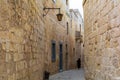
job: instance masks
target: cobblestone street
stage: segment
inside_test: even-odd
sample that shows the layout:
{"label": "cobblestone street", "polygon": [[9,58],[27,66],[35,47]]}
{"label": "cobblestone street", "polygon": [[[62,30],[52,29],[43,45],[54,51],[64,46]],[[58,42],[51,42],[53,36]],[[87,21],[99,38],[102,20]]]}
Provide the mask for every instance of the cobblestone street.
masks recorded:
{"label": "cobblestone street", "polygon": [[84,77],[84,70],[83,69],[77,70],[78,69],[74,70],[71,70],[62,72],[51,76],[50,75],[50,79],[48,80],[85,80]]}

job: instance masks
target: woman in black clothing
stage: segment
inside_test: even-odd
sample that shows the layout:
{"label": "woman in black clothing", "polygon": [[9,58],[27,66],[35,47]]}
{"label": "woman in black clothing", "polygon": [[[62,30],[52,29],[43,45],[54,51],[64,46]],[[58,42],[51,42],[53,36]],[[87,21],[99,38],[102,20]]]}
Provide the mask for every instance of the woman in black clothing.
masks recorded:
{"label": "woman in black clothing", "polygon": [[81,62],[80,58],[78,58],[77,63],[77,67],[79,70],[81,66]]}

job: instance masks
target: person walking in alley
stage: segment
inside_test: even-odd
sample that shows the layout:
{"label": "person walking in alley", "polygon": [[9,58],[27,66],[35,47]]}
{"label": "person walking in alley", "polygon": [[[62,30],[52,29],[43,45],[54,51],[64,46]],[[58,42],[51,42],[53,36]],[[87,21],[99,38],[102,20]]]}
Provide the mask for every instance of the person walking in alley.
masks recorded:
{"label": "person walking in alley", "polygon": [[78,58],[77,63],[77,67],[79,70],[81,66],[81,62],[80,58]]}

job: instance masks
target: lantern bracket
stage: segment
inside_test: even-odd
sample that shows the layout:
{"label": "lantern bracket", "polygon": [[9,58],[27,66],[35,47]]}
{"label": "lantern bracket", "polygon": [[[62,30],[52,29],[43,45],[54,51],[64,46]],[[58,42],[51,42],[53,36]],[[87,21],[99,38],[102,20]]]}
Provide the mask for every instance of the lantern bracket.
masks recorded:
{"label": "lantern bracket", "polygon": [[59,14],[60,12],[60,8],[48,8],[44,7],[43,10],[43,11],[47,10],[47,11],[44,15],[43,13],[43,17],[47,15],[50,9],[51,10],[59,10]]}

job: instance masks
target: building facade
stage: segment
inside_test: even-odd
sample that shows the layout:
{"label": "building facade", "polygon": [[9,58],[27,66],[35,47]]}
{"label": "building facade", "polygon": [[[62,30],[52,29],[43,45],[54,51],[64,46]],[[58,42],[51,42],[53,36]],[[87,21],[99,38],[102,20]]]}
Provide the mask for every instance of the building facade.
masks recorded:
{"label": "building facade", "polygon": [[84,28],[83,19],[78,9],[70,9],[71,18],[71,22],[72,30],[74,30],[73,36],[74,34],[75,38],[75,54],[74,61],[75,59],[74,63],[76,63],[77,59],[80,58],[81,60],[81,67],[83,67],[84,59],[83,61],[84,53],[83,55],[84,51],[83,42],[84,44],[83,40],[84,34]]}
{"label": "building facade", "polygon": [[[0,51],[0,80],[43,80],[44,72],[44,71],[48,71],[51,74],[57,73],[57,72],[70,69],[75,68],[74,62],[75,46],[75,35],[70,35],[74,33],[75,33],[73,29],[72,31],[70,20],[71,22],[69,11],[69,0],[0,0]],[[62,21],[60,22],[57,20],[56,15],[59,11],[57,10],[51,10],[47,13],[48,10],[43,10],[44,7],[49,8],[61,8],[61,13],[64,15]],[[47,15],[43,17],[43,14],[47,14]]]}
{"label": "building facade", "polygon": [[[73,66],[72,68],[73,64],[72,60],[73,62],[72,56],[74,53],[72,49],[74,48],[74,43],[75,39],[68,33],[70,33],[69,31],[70,23],[69,8],[69,4],[68,0],[63,1],[59,0],[54,1],[56,2],[49,1],[51,2],[48,6],[48,1],[44,1],[45,4],[43,5],[46,7],[55,7],[59,8],[60,6],[61,10],[61,13],[64,15],[62,20],[61,22],[57,21],[56,17],[56,13],[57,15],[58,11],[49,11],[48,15],[44,17],[46,18],[43,19],[46,19],[44,25],[45,23],[46,28],[45,29],[46,33],[45,31],[46,40],[45,38],[46,45],[45,43],[46,46],[45,47],[46,51],[45,66],[44,68],[52,74],[56,73],[57,72],[62,71],[73,68]],[[74,31],[70,32],[73,33],[73,32]]]}
{"label": "building facade", "polygon": [[120,14],[120,0],[84,0],[83,3],[84,8],[84,12],[85,30],[85,68],[86,80],[119,80],[120,78],[120,54],[119,56],[120,50]]}

